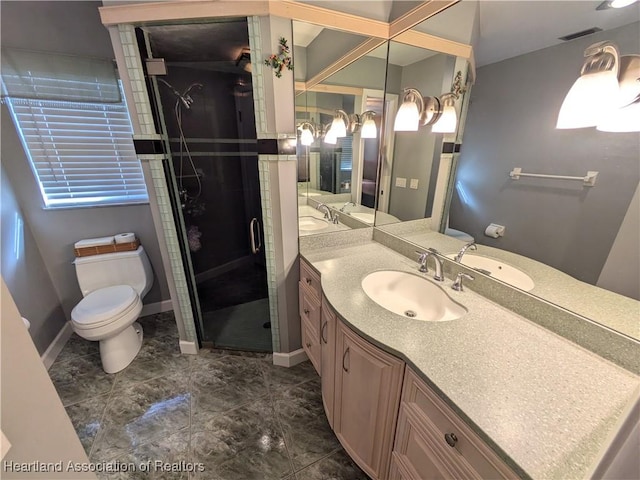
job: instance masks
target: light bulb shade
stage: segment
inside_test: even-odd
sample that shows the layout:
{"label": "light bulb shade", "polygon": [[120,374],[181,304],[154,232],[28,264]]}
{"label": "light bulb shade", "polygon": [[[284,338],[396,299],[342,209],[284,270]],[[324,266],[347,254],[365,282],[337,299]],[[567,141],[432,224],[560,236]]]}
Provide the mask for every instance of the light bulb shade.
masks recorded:
{"label": "light bulb shade", "polygon": [[432,127],[432,133],[453,133],[456,131],[457,123],[457,116],[456,111],[454,106],[450,105],[444,105],[442,113],[439,119]]}
{"label": "light bulb shade", "polygon": [[634,3],[639,0],[612,0],[609,5],[613,8],[621,8],[625,7]]}
{"label": "light bulb shade", "polygon": [[337,138],[346,137],[347,133],[345,121],[339,116],[335,116],[330,129]]}
{"label": "light bulb shade", "polygon": [[556,128],[561,129],[583,128],[596,126],[617,104],[620,96],[618,80],[615,71],[611,70],[582,75],[578,78],[565,97],[559,113]]}
{"label": "light bulb shade", "polygon": [[302,145],[305,146],[310,146],[314,142],[314,138],[313,134],[309,128],[303,128],[301,131],[300,140]]}
{"label": "light bulb shade", "polygon": [[377,138],[377,128],[374,120],[369,116],[364,122],[361,128],[361,138]]}
{"label": "light bulb shade", "polygon": [[337,137],[334,130],[333,125],[325,135],[324,139],[324,143],[334,145],[337,143]]}
{"label": "light bulb shade", "polygon": [[597,130],[605,132],[640,132],[640,100],[632,104],[625,107],[612,110],[607,114],[603,118],[597,125]]}
{"label": "light bulb shade", "polygon": [[420,117],[420,112],[416,103],[412,101],[405,101],[397,112],[394,124],[394,131],[417,131],[418,129]]}

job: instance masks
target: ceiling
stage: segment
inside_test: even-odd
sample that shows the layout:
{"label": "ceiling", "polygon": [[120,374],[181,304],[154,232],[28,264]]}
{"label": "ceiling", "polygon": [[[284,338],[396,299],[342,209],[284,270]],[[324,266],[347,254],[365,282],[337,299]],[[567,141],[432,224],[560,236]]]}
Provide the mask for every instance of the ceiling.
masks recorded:
{"label": "ceiling", "polygon": [[[460,0],[462,1],[418,26],[418,30],[464,43],[473,43],[477,67],[562,43],[559,37],[593,27],[607,30],[640,21],[640,3],[619,9],[596,10],[603,0]],[[407,2],[403,0],[387,1],[371,1],[365,0],[335,1],[324,1],[304,2],[343,12],[377,20],[387,21],[399,11],[393,4],[401,4],[403,10],[419,2]],[[323,28],[294,21],[294,41],[296,45],[307,46]],[[408,51],[405,61],[410,62],[410,55]]]}

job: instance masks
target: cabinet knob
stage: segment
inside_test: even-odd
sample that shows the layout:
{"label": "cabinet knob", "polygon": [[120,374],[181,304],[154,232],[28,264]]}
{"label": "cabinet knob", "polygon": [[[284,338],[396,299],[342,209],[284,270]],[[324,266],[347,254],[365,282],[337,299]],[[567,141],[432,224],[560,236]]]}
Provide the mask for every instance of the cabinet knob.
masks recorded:
{"label": "cabinet knob", "polygon": [[306,345],[307,348],[311,348],[311,343],[307,342]]}
{"label": "cabinet knob", "polygon": [[450,447],[455,447],[456,444],[458,440],[456,435],[453,433],[449,433],[445,434],[445,439],[447,443]]}
{"label": "cabinet knob", "polygon": [[305,278],[306,283],[309,285],[311,285],[312,281],[310,278]]}
{"label": "cabinet knob", "polygon": [[305,308],[306,309],[303,309],[304,314],[307,315],[309,314],[309,310]]}

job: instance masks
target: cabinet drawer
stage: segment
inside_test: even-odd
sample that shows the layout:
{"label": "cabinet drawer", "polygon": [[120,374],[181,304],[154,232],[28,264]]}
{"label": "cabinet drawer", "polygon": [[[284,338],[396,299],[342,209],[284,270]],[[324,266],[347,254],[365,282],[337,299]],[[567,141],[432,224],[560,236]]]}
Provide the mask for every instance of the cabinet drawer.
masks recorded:
{"label": "cabinet drawer", "polygon": [[[456,463],[460,460],[464,460],[463,464],[468,464],[471,468],[465,478],[518,478],[516,474],[487,446],[479,436],[466,425],[449,406],[444,403],[428,386],[411,371],[407,368],[405,378],[402,400],[402,407],[408,414],[408,418],[413,418],[422,426],[425,433],[433,437],[434,448],[441,447],[443,452],[448,452],[450,458]],[[452,441],[456,440],[454,446],[449,445],[446,436]],[[465,465],[460,465],[463,471],[467,469]],[[462,475],[461,471],[456,475]]]}
{"label": "cabinet drawer", "polygon": [[319,342],[320,336],[320,313],[321,315],[320,301],[306,285],[301,282],[299,284],[299,313],[302,320],[306,320],[311,328],[313,329],[313,338]]}
{"label": "cabinet drawer", "polygon": [[302,259],[300,259],[300,282],[306,285],[315,295],[319,300],[321,297],[321,293],[320,276],[313,270],[309,264]]}
{"label": "cabinet drawer", "polygon": [[469,464],[457,451],[441,441],[441,436],[431,423],[422,419],[410,408],[406,404],[402,404],[398,420],[397,431],[393,454],[393,459],[399,474],[389,476],[393,478],[400,478],[409,480],[462,479],[479,479],[473,468]]}
{"label": "cabinet drawer", "polygon": [[301,322],[302,332],[302,345],[317,373],[321,376],[321,345],[315,331],[308,321],[303,318]]}

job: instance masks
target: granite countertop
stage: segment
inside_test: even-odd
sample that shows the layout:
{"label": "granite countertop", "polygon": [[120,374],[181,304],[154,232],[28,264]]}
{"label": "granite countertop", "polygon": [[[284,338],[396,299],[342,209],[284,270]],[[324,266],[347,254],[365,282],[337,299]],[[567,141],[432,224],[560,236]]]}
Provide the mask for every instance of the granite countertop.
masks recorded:
{"label": "granite countertop", "polygon": [[[640,323],[638,319],[640,312],[640,303],[636,300],[578,280],[554,268],[532,259],[501,249],[483,245],[477,245],[477,251],[468,250],[466,255],[479,255],[497,259],[518,268],[527,274],[534,280],[535,286],[529,293],[597,322],[634,339],[640,339]],[[457,253],[466,242],[429,230],[417,223],[415,231],[401,232],[402,238],[425,248],[432,247],[440,251],[443,255]],[[589,298],[590,302],[584,302],[585,298]]]}
{"label": "granite countertop", "polygon": [[346,323],[370,342],[403,359],[418,374],[520,475],[535,478],[585,478],[627,407],[639,392],[640,378],[588,351],[469,290],[457,293],[450,288],[452,281],[436,282],[449,296],[468,310],[467,314],[457,320],[442,322],[425,322],[402,317],[385,310],[367,297],[359,284],[369,272],[388,269],[411,272],[432,280],[430,275],[419,274],[416,263],[372,240],[361,240],[358,245],[325,247],[303,252],[303,256],[321,275],[322,290],[327,300]]}

